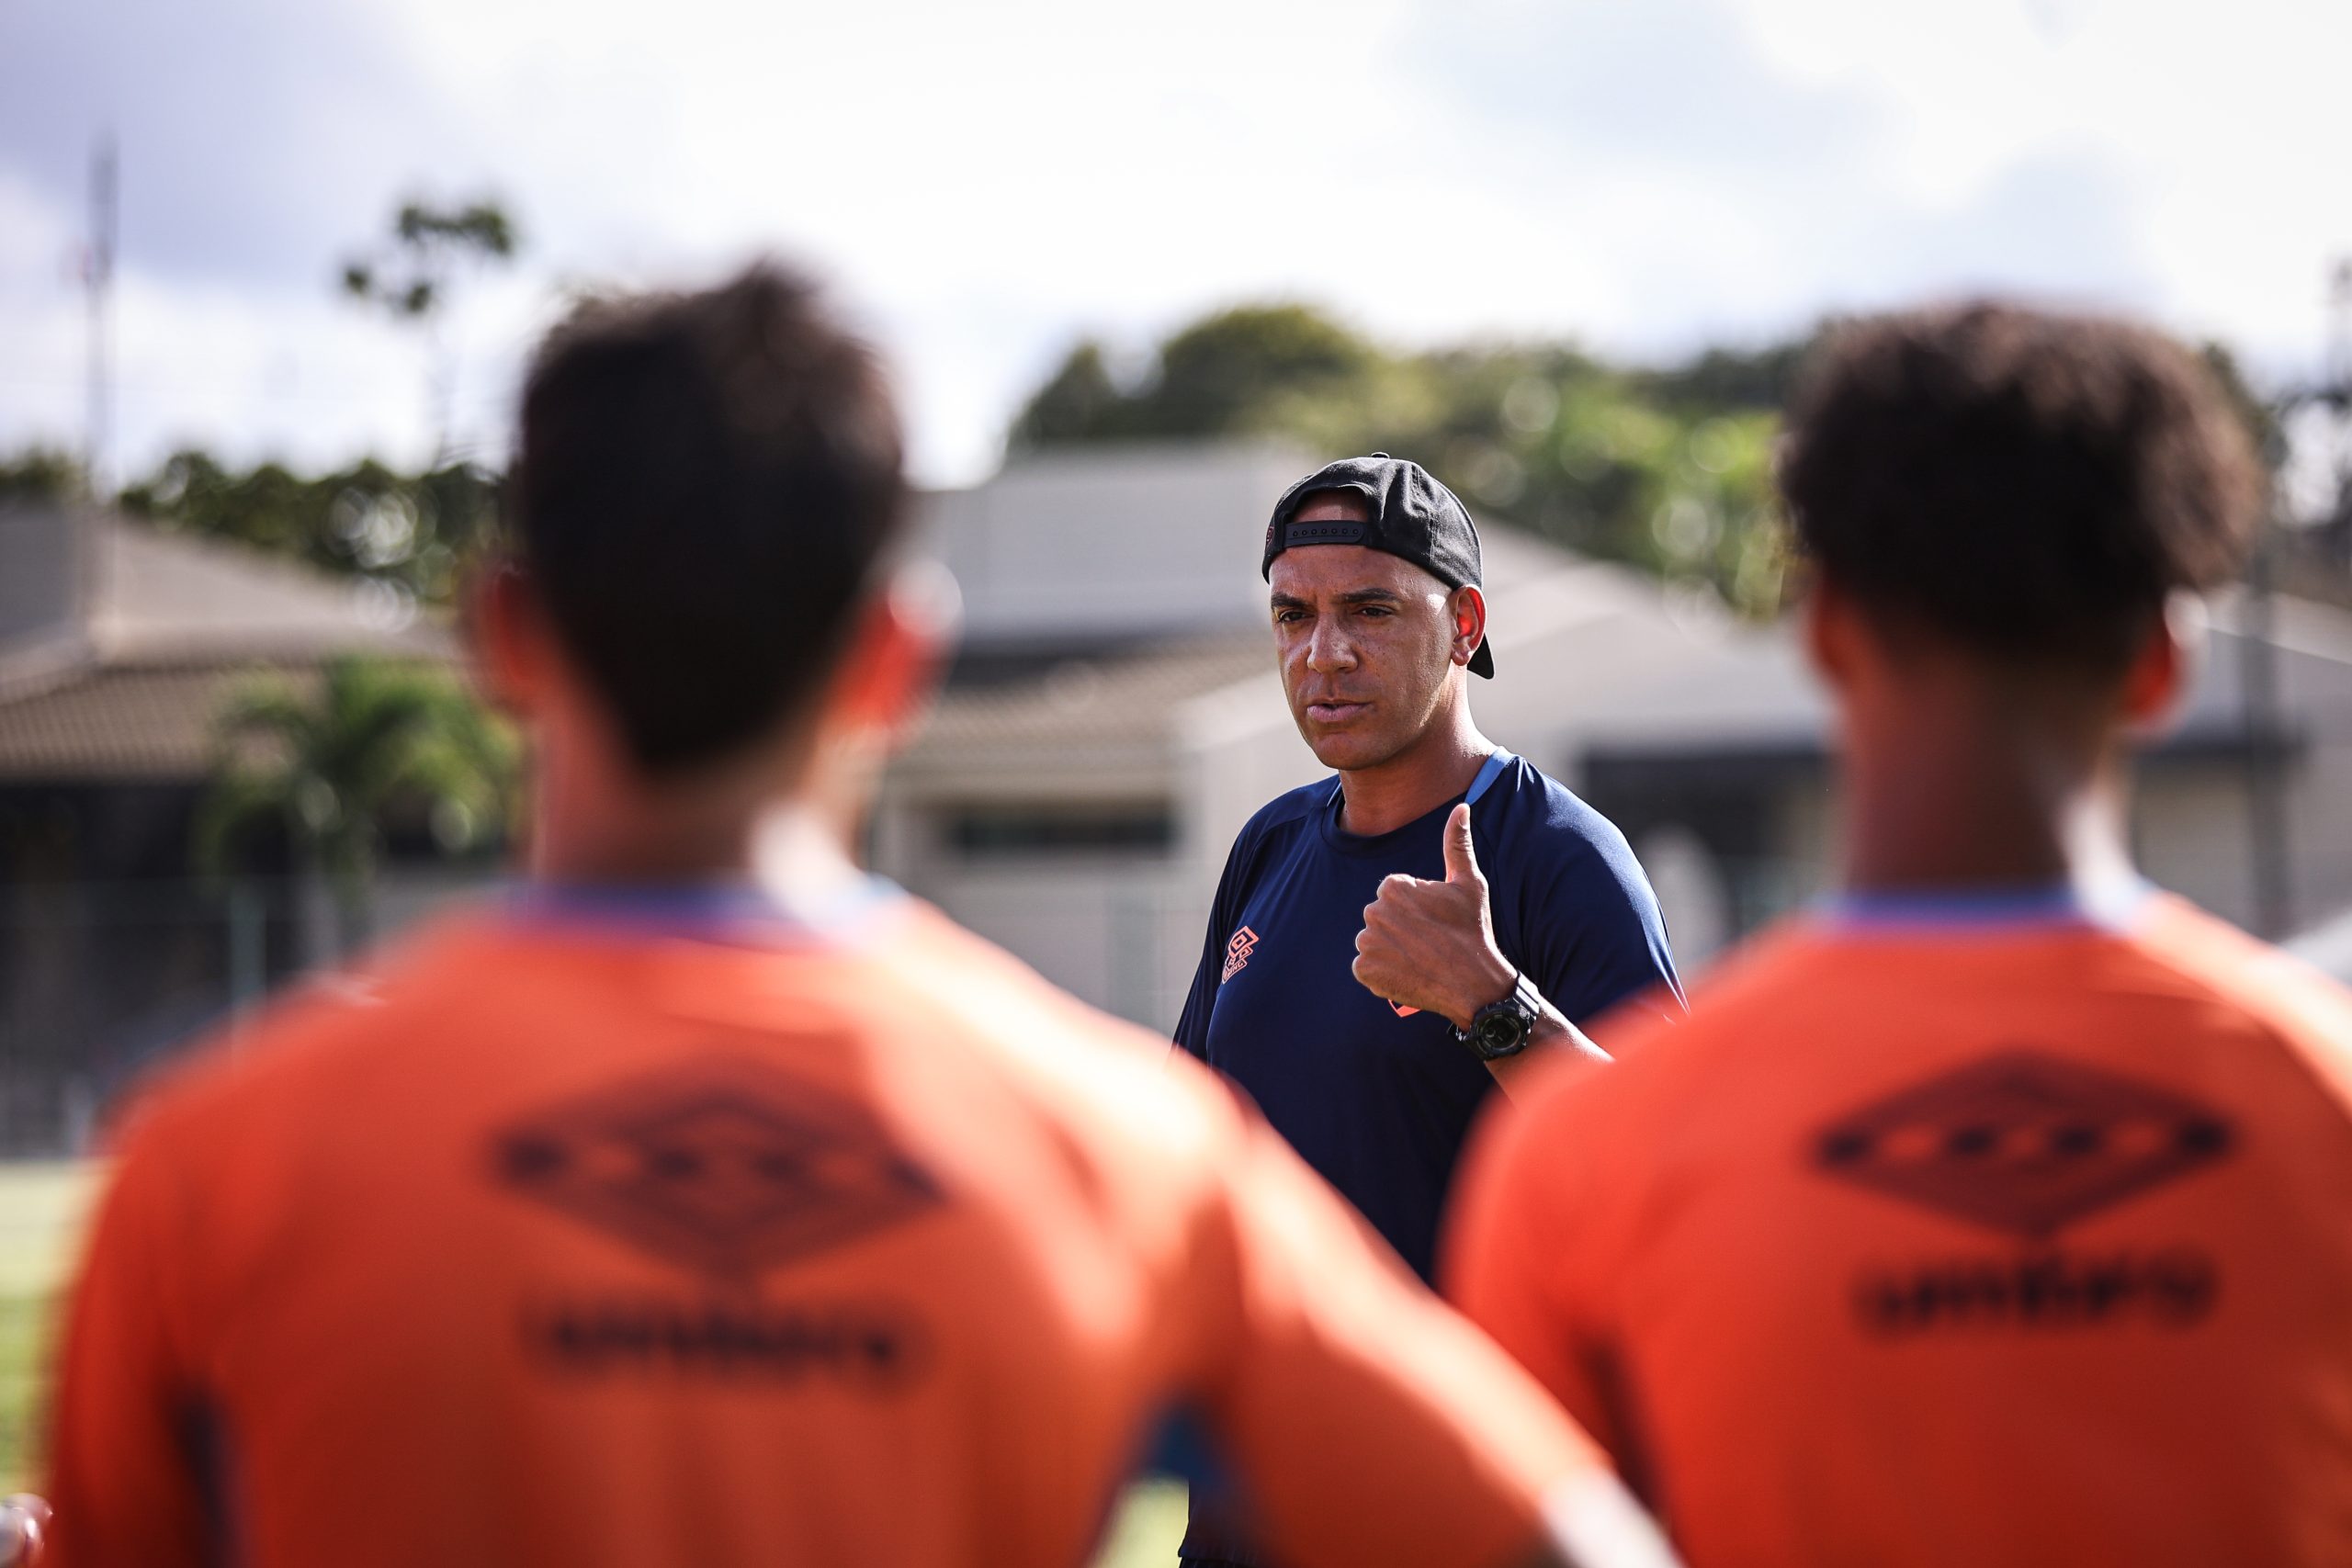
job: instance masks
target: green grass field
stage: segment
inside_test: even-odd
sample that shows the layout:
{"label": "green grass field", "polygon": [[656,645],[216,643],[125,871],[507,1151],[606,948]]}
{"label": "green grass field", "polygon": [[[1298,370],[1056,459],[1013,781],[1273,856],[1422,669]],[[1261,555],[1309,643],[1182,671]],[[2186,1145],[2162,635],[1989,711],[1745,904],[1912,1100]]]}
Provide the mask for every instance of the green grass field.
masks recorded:
{"label": "green grass field", "polygon": [[53,1330],[57,1297],[72,1264],[95,1185],[96,1168],[88,1163],[0,1163],[0,1493],[16,1492],[30,1483],[38,1467],[39,1405],[45,1387],[46,1350]]}
{"label": "green grass field", "polygon": [[[30,1485],[39,1470],[40,1404],[46,1385],[46,1354],[53,1329],[57,1299],[74,1259],[95,1186],[96,1167],[74,1163],[0,1163],[0,1495]],[[1184,1524],[1184,1493],[1180,1485],[1159,1483],[1136,1487],[1128,1494],[1112,1525],[1095,1568],[1163,1568],[1173,1563]]]}

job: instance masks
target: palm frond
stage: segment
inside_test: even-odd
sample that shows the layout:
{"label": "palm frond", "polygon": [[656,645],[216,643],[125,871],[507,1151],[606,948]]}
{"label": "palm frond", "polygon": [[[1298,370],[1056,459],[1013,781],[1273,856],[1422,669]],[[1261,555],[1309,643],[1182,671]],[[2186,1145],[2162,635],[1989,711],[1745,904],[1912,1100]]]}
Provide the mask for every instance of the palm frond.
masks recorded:
{"label": "palm frond", "polygon": [[305,691],[281,677],[258,679],[234,692],[216,721],[221,756],[201,809],[200,858],[209,866],[225,868],[254,821],[272,816],[348,888],[364,884],[372,867],[388,814],[407,807],[435,808],[445,802],[486,820],[505,817],[520,750],[509,731],[481,706],[447,670],[415,662],[348,656],[329,662],[314,687]]}

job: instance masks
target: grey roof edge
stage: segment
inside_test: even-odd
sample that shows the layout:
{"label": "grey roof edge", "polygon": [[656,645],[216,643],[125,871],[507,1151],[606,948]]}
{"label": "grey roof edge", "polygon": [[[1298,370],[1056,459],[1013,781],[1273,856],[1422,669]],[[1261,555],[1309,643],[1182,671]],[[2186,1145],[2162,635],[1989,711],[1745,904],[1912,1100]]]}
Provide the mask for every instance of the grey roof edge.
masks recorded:
{"label": "grey roof edge", "polygon": [[0,704],[36,696],[67,684],[97,666],[97,654],[88,638],[76,631],[22,638],[0,648]]}

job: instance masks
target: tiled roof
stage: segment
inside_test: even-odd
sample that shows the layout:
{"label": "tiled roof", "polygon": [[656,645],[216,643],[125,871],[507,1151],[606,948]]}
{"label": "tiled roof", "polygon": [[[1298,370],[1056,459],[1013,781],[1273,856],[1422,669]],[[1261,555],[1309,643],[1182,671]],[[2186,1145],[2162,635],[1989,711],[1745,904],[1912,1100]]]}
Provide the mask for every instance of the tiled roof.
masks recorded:
{"label": "tiled roof", "polygon": [[[938,769],[979,750],[997,752],[1018,748],[1091,750],[1172,742],[1171,716],[1183,702],[1255,677],[1272,684],[1277,678],[1271,632],[1254,618],[1238,628],[1069,661],[1033,680],[956,689],[945,694],[904,763],[917,769]],[[1591,570],[1579,558],[1533,536],[1498,526],[1488,530],[1484,542],[1487,580],[1498,605],[1530,583],[1579,572],[1580,592],[1600,592],[1603,584],[1585,582]]]}
{"label": "tiled roof", "polygon": [[97,593],[90,623],[91,637],[106,662],[221,662],[249,658],[312,660],[335,652],[370,652],[451,658],[455,647],[444,617],[406,604],[386,584],[339,578],[311,567],[223,541],[164,533],[143,525],[110,518],[102,528]]}
{"label": "tiled roof", "polygon": [[352,581],[218,541],[162,534],[143,525],[110,518],[99,521],[96,585],[85,623],[40,644],[12,649],[0,665],[0,781],[191,780],[203,776],[213,760],[213,721],[230,694],[260,670],[274,670],[307,682],[330,658],[347,653],[445,661],[457,657],[447,620],[401,604],[383,587]]}
{"label": "tiled roof", "polygon": [[70,782],[192,781],[205,776],[215,760],[215,723],[226,702],[248,683],[264,679],[291,680],[299,690],[311,688],[319,679],[323,661],[278,661],[211,664],[120,664],[99,667],[31,694],[0,702],[0,784],[37,781]]}
{"label": "tiled roof", "polygon": [[[132,665],[96,668],[44,691],[0,705],[0,781],[174,781],[201,778],[213,760],[213,719],[232,693],[256,674],[254,665]],[[295,671],[297,678],[315,678],[314,669]]]}

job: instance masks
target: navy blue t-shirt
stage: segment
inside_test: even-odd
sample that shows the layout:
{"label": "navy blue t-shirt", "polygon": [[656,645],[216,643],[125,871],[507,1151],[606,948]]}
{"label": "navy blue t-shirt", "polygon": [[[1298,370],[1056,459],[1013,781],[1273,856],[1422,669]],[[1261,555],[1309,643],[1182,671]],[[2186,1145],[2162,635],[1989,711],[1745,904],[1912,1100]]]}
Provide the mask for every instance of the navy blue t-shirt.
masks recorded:
{"label": "navy blue t-shirt", "polygon": [[[1387,874],[1443,877],[1442,831],[1453,801],[1392,832],[1363,838],[1342,830],[1340,782],[1335,777],[1285,794],[1260,811],[1238,836],[1217,889],[1202,960],[1176,1032],[1176,1043],[1238,1083],[1300,1155],[1356,1206],[1423,1279],[1431,1278],[1442,1209],[1463,1143],[1495,1078],[1437,1013],[1400,1014],[1351,975],[1364,909]],[[1606,818],[1524,760],[1498,751],[1471,788],[1473,846],[1486,880],[1498,946],[1570,1021],[1585,1026],[1623,998],[1655,988],[1660,1006],[1679,1010],[1681,997],[1657,899],[1623,837]]]}

